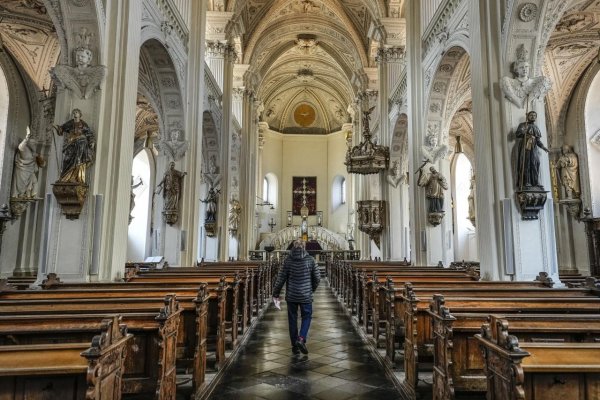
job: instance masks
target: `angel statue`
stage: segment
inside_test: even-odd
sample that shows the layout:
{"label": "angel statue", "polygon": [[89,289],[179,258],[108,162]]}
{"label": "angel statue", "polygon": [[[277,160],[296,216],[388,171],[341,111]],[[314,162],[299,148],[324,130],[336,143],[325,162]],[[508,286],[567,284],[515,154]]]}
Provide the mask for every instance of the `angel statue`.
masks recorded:
{"label": "angel statue", "polygon": [[435,164],[439,160],[443,158],[448,154],[448,148],[446,144],[438,145],[438,138],[436,132],[429,132],[426,138],[427,140],[427,144],[421,147],[421,152],[423,156],[425,163]]}
{"label": "angel statue", "polygon": [[185,154],[189,147],[189,142],[184,139],[182,130],[175,128],[170,131],[170,136],[169,140],[164,141],[160,144],[164,152],[170,159],[174,161],[178,161],[183,158]]}
{"label": "angel statue", "polygon": [[530,78],[530,65],[528,61],[528,52],[522,43],[517,49],[517,60],[513,63],[512,68],[515,77],[503,77],[501,81],[500,86],[505,97],[513,104],[520,108],[524,108],[526,102],[531,96],[538,99],[544,96],[551,88],[551,81],[545,76]]}
{"label": "angel statue", "polygon": [[58,65],[49,71],[59,87],[66,88],[74,92],[80,99],[89,99],[100,87],[106,75],[106,66],[90,66],[93,54],[89,47],[90,40],[93,34],[83,27],[77,37],[80,45],[75,51],[75,67],[68,65]]}

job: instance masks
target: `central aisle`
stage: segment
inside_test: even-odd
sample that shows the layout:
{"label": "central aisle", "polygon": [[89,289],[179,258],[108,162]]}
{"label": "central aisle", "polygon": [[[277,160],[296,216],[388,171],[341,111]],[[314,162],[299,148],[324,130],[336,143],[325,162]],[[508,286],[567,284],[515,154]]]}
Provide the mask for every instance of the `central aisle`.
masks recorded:
{"label": "central aisle", "polygon": [[324,278],[315,295],[312,323],[307,341],[309,355],[292,356],[288,332],[286,303],[282,301],[282,310],[278,311],[272,305],[257,326],[245,347],[213,393],[210,400],[259,399],[312,399],[335,400],[358,399],[400,399],[400,396],[361,340],[332,294]]}

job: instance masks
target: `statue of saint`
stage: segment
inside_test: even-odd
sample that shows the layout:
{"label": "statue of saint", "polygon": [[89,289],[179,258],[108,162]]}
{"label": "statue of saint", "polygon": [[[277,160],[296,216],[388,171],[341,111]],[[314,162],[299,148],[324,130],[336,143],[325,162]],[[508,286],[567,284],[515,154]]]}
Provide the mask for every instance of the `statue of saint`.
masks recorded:
{"label": "statue of saint", "polygon": [[233,233],[237,232],[239,227],[239,223],[241,218],[241,211],[242,211],[240,202],[236,199],[232,198],[230,202],[229,225],[229,231]]}
{"label": "statue of saint", "polygon": [[143,185],[143,180],[140,178],[139,182],[136,184],[134,184],[134,178],[132,175],[131,179],[130,200],[130,207],[129,224],[131,223],[134,217],[132,215],[133,210],[135,207],[135,198],[136,196],[133,190],[140,186]]}
{"label": "statue of saint", "polygon": [[556,163],[556,167],[558,170],[561,182],[564,188],[568,199],[575,199],[580,197],[580,187],[578,175],[579,162],[578,157],[570,146],[564,144],[561,149],[561,154]]}
{"label": "statue of saint", "polygon": [[517,60],[513,63],[512,68],[515,77],[513,78],[507,76],[502,78],[500,85],[504,95],[510,102],[520,108],[524,108],[526,102],[530,97],[539,98],[544,96],[551,88],[551,82],[547,77],[541,76],[533,78],[529,77],[530,67],[528,60],[528,52],[522,43],[517,50]]}
{"label": "statue of saint", "polygon": [[424,173],[422,167],[419,171],[418,186],[426,188],[426,196],[428,200],[428,213],[444,213],[444,190],[448,190],[448,185],[446,179],[432,166],[431,166],[428,173]]}
{"label": "statue of saint", "polygon": [[210,174],[217,174],[219,170],[216,161],[216,157],[214,154],[210,156],[208,169]]}
{"label": "statue of saint", "polygon": [[72,114],[73,118],[61,126],[55,126],[54,128],[57,134],[64,137],[62,152],[63,155],[62,166],[58,182],[85,184],[87,167],[93,164],[96,145],[94,135],[86,122],[81,119],[82,115],[80,109],[73,109]]}
{"label": "statue of saint", "polygon": [[350,118],[350,122],[354,123],[359,110],[358,107],[359,106],[355,103],[353,102],[348,105],[347,112]]}
{"label": "statue of saint", "polygon": [[538,114],[534,111],[530,111],[527,115],[527,121],[519,124],[516,132],[517,144],[517,162],[516,167],[517,175],[516,179],[517,183],[517,187],[521,190],[524,188],[540,187],[540,160],[538,147],[548,153],[548,150],[541,141],[541,133],[539,129],[535,124]]}
{"label": "statue of saint", "polygon": [[178,207],[182,184],[182,178],[188,174],[175,169],[175,162],[170,162],[169,168],[165,173],[162,181],[158,184],[156,194],[160,194],[162,192],[164,200],[163,211],[178,211]]}
{"label": "statue of saint", "polygon": [[468,215],[467,219],[471,222],[474,227],[476,226],[476,219],[475,196],[475,176],[474,173],[471,177],[470,184],[470,191],[468,197]]}
{"label": "statue of saint", "polygon": [[27,132],[25,137],[18,146],[17,151],[15,156],[11,192],[11,197],[19,199],[33,199],[37,198],[38,184],[37,176],[38,168],[45,166],[45,162],[41,156],[37,156],[31,140],[31,133],[29,127],[27,127]]}
{"label": "statue of saint", "polygon": [[216,222],[217,205],[219,198],[220,190],[216,190],[211,186],[208,193],[206,198],[200,201],[206,204],[205,222]]}

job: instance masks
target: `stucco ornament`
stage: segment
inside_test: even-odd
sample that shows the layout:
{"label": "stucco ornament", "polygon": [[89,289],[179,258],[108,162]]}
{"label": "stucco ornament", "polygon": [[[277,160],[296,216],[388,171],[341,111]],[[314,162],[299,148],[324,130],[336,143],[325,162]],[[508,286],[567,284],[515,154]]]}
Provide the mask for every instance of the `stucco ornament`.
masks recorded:
{"label": "stucco ornament", "polygon": [[68,89],[72,91],[81,99],[89,99],[101,86],[106,74],[106,67],[101,65],[97,66],[90,65],[94,53],[90,50],[89,45],[92,35],[86,28],[82,28],[77,36],[79,45],[75,51],[75,67],[68,65],[58,65],[49,71],[59,87]]}
{"label": "stucco ornament", "polygon": [[519,18],[524,22],[530,22],[534,20],[537,16],[538,12],[538,8],[536,4],[532,3],[525,3],[520,7],[519,12]]}
{"label": "stucco ornament", "polygon": [[448,148],[446,144],[438,145],[438,138],[436,132],[429,132],[427,136],[427,144],[421,147],[421,152],[424,158],[423,162],[428,163],[435,164],[439,160],[445,157],[448,153]]}
{"label": "stucco ornament", "polygon": [[530,65],[528,61],[528,52],[522,43],[517,49],[517,58],[512,67],[515,77],[503,77],[500,86],[505,97],[513,104],[520,108],[524,108],[526,102],[533,98],[538,99],[543,98],[552,86],[551,82],[546,76],[541,76],[530,78],[529,74],[530,70]]}
{"label": "stucco ornament", "polygon": [[164,141],[160,143],[160,149],[173,161],[178,161],[182,159],[187,151],[189,147],[189,142],[183,139],[183,133],[181,129],[174,129],[170,131],[170,136],[169,140]]}

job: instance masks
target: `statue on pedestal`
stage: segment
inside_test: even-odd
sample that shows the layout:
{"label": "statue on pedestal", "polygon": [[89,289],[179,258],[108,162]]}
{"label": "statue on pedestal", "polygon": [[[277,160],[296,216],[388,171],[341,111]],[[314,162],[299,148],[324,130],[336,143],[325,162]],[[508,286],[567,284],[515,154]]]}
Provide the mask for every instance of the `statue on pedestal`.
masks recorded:
{"label": "statue on pedestal", "polygon": [[448,185],[445,177],[436,170],[435,167],[431,166],[428,172],[424,172],[423,168],[419,169],[419,175],[417,185],[426,189],[426,197],[428,201],[428,210],[429,222],[434,226],[438,226],[445,213],[444,208],[444,191],[448,189]]}
{"label": "statue on pedestal", "polygon": [[27,127],[27,132],[25,137],[18,146],[15,157],[11,193],[11,198],[22,199],[37,199],[38,184],[37,175],[39,167],[45,166],[44,160],[40,156],[36,156],[36,152],[33,146],[29,127]]}
{"label": "statue on pedestal", "polygon": [[467,219],[471,222],[474,227],[476,226],[476,219],[475,196],[475,176],[474,173],[471,177],[470,184],[470,189],[468,197],[468,215]]}
{"label": "statue on pedestal", "polygon": [[27,208],[29,203],[37,201],[38,185],[37,174],[39,167],[45,167],[45,160],[39,155],[37,155],[32,142],[30,130],[28,126],[25,138],[19,143],[15,157],[14,164],[11,188],[10,206],[12,214],[18,218]]}
{"label": "statue on pedestal", "polygon": [[65,183],[73,183],[86,184],[86,173],[87,167],[93,163],[94,159],[96,142],[92,131],[86,122],[81,119],[83,113],[78,109],[73,109],[72,114],[73,118],[60,126],[55,126],[55,130],[58,135],[64,137],[62,152],[63,156],[62,164],[59,181]]}
{"label": "statue on pedestal", "polygon": [[236,234],[238,230],[241,218],[241,214],[242,208],[240,203],[236,198],[232,198],[230,202],[229,219],[229,230],[232,235]]}
{"label": "statue on pedestal", "polygon": [[136,184],[134,184],[134,178],[132,175],[131,179],[130,198],[130,207],[129,224],[131,223],[134,217],[132,215],[133,210],[135,207],[135,198],[136,196],[133,190],[140,186],[143,185],[143,180],[140,178],[139,182]]}
{"label": "statue on pedestal", "polygon": [[516,166],[517,176],[517,187],[521,190],[532,187],[541,187],[540,180],[540,157],[538,147],[548,153],[548,150],[541,141],[541,132],[535,123],[538,114],[534,111],[530,111],[527,115],[527,121],[519,124],[515,135],[517,139],[517,162]]}
{"label": "statue on pedestal", "polygon": [[561,149],[561,154],[556,163],[556,167],[559,173],[560,180],[562,185],[565,189],[566,197],[568,199],[576,199],[580,198],[580,193],[581,193],[578,174],[579,166],[578,156],[569,145],[563,145]]}
{"label": "statue on pedestal", "polygon": [[53,192],[64,213],[68,219],[77,219],[83,207],[87,194],[88,187],[86,171],[88,167],[92,165],[94,161],[96,144],[94,134],[86,122],[81,119],[83,113],[78,109],[73,109],[72,114],[73,118],[60,126],[55,126],[54,129],[57,134],[64,137],[62,151],[62,164],[60,174],[58,181],[53,184]]}
{"label": "statue on pedestal", "polygon": [[182,172],[175,169],[175,162],[170,162],[169,168],[165,173],[162,181],[158,184],[156,194],[160,194],[162,192],[164,201],[162,214],[169,225],[173,225],[177,222],[179,214],[179,200],[181,193],[182,183],[183,177],[187,175],[187,172]]}

